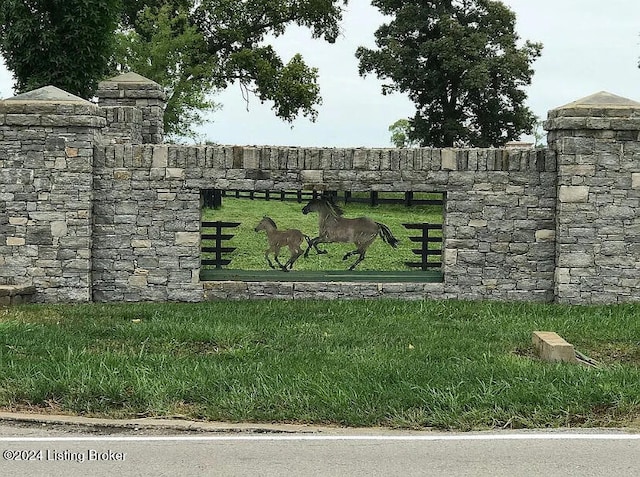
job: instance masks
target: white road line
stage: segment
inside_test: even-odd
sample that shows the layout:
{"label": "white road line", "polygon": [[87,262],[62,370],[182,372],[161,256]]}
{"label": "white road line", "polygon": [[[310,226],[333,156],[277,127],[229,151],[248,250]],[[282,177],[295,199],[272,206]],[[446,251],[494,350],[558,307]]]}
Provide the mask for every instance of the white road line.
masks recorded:
{"label": "white road line", "polygon": [[130,441],[139,442],[164,442],[191,441],[209,442],[232,441],[485,441],[544,440],[640,440],[640,434],[620,433],[579,434],[569,433],[541,433],[531,434],[522,433],[518,434],[511,434],[433,435],[293,435],[249,435],[165,436],[95,436],[73,437],[0,437],[0,442],[126,442]]}

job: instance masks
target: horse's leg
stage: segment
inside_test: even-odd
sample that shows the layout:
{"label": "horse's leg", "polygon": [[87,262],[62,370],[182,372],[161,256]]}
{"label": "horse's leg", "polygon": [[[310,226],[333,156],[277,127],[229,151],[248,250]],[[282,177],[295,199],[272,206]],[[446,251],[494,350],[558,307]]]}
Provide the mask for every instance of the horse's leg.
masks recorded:
{"label": "horse's leg", "polygon": [[309,239],[308,242],[308,247],[305,252],[304,254],[304,258],[308,258],[309,251],[310,251],[312,247],[316,246],[315,243],[319,238],[320,237],[315,237],[317,238]]}
{"label": "horse's leg", "polygon": [[298,258],[303,254],[303,251],[299,244],[298,246],[292,248],[291,246],[289,247],[290,253],[291,254],[289,259],[285,264],[285,268],[292,269],[293,265]]}
{"label": "horse's leg", "polygon": [[316,250],[317,254],[324,254],[329,253],[325,250],[320,250],[316,244],[321,243],[320,237],[315,237],[309,241],[309,245],[307,249],[304,254],[304,258],[308,258],[308,254],[311,248],[313,248]]}
{"label": "horse's leg", "polygon": [[364,251],[356,250],[348,252],[343,256],[342,261],[346,260],[353,255],[359,254],[359,256],[355,262],[349,267],[349,270],[353,270],[365,257]]}
{"label": "horse's leg", "polygon": [[[365,253],[366,252],[362,251],[357,259],[349,268],[349,270],[354,270],[357,265],[362,261],[363,261],[365,257]],[[351,253],[357,253],[357,251],[353,252]]]}
{"label": "horse's leg", "polygon": [[349,252],[348,252],[344,255],[342,259],[343,261],[346,260],[353,255],[361,253],[359,250],[354,250]]}
{"label": "horse's leg", "polygon": [[318,248],[317,244],[318,243],[314,244],[314,249],[316,250],[317,254],[326,254],[329,252],[326,250],[322,250]]}
{"label": "horse's leg", "polygon": [[368,240],[364,242],[353,242],[357,247],[357,249],[353,251],[347,253],[343,258],[344,261],[351,256],[359,253],[359,256],[355,262],[349,267],[349,270],[354,270],[359,263],[364,260],[366,251],[371,244],[375,239],[375,235],[371,240]]}
{"label": "horse's leg", "polygon": [[304,252],[304,258],[308,258],[309,250],[310,252],[311,248],[315,248],[317,253],[321,253],[318,250],[317,246],[314,242],[314,241],[319,239],[319,237],[314,238],[316,239],[311,239],[310,237],[305,235],[304,238],[307,244],[307,248]]}
{"label": "horse's leg", "polygon": [[274,255],[274,260],[283,271],[288,271],[284,265],[280,262],[279,257],[280,247],[274,247],[276,248],[272,248]]}
{"label": "horse's leg", "polygon": [[272,249],[267,249],[264,255],[270,268],[275,269],[275,267],[271,261],[269,257],[269,253],[271,250]]}

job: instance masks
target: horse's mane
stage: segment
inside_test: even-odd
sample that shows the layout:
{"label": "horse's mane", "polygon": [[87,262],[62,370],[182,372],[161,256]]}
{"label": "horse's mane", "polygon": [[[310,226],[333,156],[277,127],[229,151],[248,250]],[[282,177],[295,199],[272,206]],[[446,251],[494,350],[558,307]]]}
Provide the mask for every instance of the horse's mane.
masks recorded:
{"label": "horse's mane", "polygon": [[274,228],[277,228],[277,226],[275,222],[269,217],[268,216],[264,216],[263,219],[264,220],[268,221]]}
{"label": "horse's mane", "polygon": [[337,216],[342,216],[344,213],[343,209],[339,206],[331,201],[327,199],[323,199],[324,204],[325,203],[329,210],[332,215]]}

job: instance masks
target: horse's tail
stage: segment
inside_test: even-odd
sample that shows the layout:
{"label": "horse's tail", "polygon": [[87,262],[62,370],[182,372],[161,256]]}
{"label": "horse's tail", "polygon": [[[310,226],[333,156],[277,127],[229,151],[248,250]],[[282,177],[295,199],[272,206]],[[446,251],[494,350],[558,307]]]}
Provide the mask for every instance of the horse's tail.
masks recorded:
{"label": "horse's tail", "polygon": [[387,243],[395,249],[400,241],[394,237],[390,229],[385,225],[381,223],[376,222],[378,229],[378,233],[383,240],[383,241]]}

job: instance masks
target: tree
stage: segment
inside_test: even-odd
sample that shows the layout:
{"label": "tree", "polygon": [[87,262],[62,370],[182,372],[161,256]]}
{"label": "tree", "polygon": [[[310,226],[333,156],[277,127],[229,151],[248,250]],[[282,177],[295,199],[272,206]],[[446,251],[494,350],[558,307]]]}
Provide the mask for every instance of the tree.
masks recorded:
{"label": "tree", "polygon": [[288,122],[301,115],[315,120],[321,100],[316,69],[308,66],[298,54],[285,63],[267,42],[268,36],[280,36],[291,25],[308,27],[314,36],[333,43],[339,34],[339,25],[345,0],[0,0],[0,52],[17,79],[16,90],[21,92],[49,84],[86,98],[91,97],[99,80],[117,71],[134,70],[161,84],[168,94],[168,105],[165,114],[165,131],[171,134],[189,135],[193,126],[202,120],[201,113],[216,106],[211,99],[213,93],[239,81],[245,95],[253,93],[262,101],[272,101],[275,114]]}
{"label": "tree", "polygon": [[543,45],[526,41],[522,47],[517,46],[519,38],[515,32],[515,14],[501,2],[489,0],[373,0],[372,4],[394,19],[377,30],[375,34],[377,49],[357,48],[360,74],[376,73],[379,78],[390,81],[382,86],[383,95],[395,91],[407,93],[416,106],[416,114],[410,121],[409,139],[418,139],[423,146],[448,147],[456,145],[471,145],[480,147],[497,146],[516,139],[523,133],[530,133],[536,121],[534,114],[524,105],[526,94],[522,88],[530,84],[533,73],[531,65],[540,54]]}
{"label": "tree", "polygon": [[388,129],[391,133],[391,141],[395,147],[399,148],[414,147],[418,145],[418,141],[416,140],[409,139],[409,136],[411,124],[409,119],[400,119],[390,125]]}
{"label": "tree", "polygon": [[126,68],[155,81],[162,86],[167,94],[168,102],[164,112],[165,133],[194,138],[193,127],[204,122],[200,111],[213,110],[218,106],[210,97],[215,89],[214,83],[206,73],[215,67],[201,53],[206,47],[204,39],[195,26],[189,23],[188,13],[184,10],[175,11],[168,5],[163,5],[156,12],[148,8],[143,9],[137,17],[137,30],[131,28],[118,32],[114,59],[120,69]]}
{"label": "tree", "polygon": [[168,105],[165,116],[165,130],[169,133],[189,135],[192,125],[201,119],[201,113],[214,105],[209,99],[212,93],[239,81],[245,96],[253,92],[262,102],[272,101],[275,114],[286,121],[291,121],[300,115],[316,120],[317,112],[316,107],[321,101],[316,69],[306,65],[301,56],[297,54],[285,64],[272,47],[265,42],[268,35],[275,37],[283,34],[288,26],[297,25],[310,28],[314,38],[322,38],[333,43],[339,34],[339,25],[346,0],[137,0],[125,3],[122,20],[123,24],[116,61],[121,68],[135,70],[162,85],[168,91]]}
{"label": "tree", "polygon": [[98,83],[108,72],[108,63],[113,50],[114,33],[120,16],[120,0],[1,0],[0,5],[0,50],[8,68],[16,78],[15,90],[19,93],[51,84],[80,97],[90,98]]}

